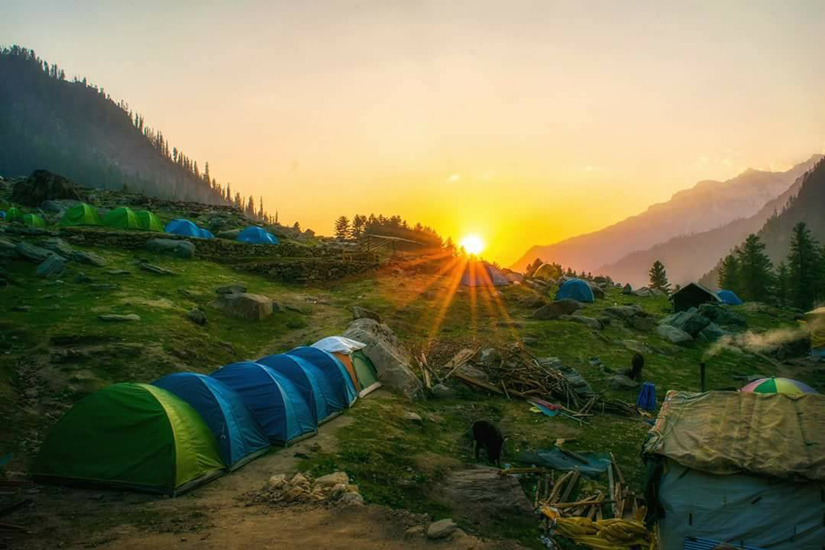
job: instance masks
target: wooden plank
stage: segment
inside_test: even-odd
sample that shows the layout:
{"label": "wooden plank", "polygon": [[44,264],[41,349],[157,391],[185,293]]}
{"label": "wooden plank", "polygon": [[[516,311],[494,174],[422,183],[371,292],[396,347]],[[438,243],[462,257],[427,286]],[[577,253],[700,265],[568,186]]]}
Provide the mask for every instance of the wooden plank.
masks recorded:
{"label": "wooden plank", "polygon": [[561,501],[565,501],[570,495],[580,476],[580,472],[578,468],[576,468],[570,481],[568,485],[560,498]]}
{"label": "wooden plank", "polygon": [[552,503],[557,500],[565,484],[573,474],[573,472],[567,472],[557,481],[552,492],[546,501]]}
{"label": "wooden plank", "polygon": [[[455,378],[456,378],[470,385],[475,386],[479,388],[487,390],[500,395],[504,395],[503,394],[502,390],[495,386],[486,382],[477,379],[472,377],[466,376],[458,372],[454,374]],[[511,393],[516,394],[516,391]]]}
{"label": "wooden plank", "polygon": [[616,460],[615,457],[612,452],[610,452],[611,462],[612,465],[615,469],[619,482],[625,485],[625,480],[620,469]]}

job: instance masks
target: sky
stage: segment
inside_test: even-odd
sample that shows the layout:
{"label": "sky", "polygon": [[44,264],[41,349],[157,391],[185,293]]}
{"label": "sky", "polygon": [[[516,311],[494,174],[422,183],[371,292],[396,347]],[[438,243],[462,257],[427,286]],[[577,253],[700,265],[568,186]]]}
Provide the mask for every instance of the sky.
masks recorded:
{"label": "sky", "polygon": [[297,221],[321,234],[332,234],[335,217],[380,213],[423,223],[456,240],[476,233],[488,243],[484,256],[507,266],[534,244],[548,244],[615,223],[703,179],[727,179],[748,168],[782,169],[825,150],[825,76],[820,55],[825,49],[825,3],[818,1],[566,1],[404,0],[103,2],[3,1],[0,20],[0,44],[30,47],[41,57],[105,89],[116,100],[123,99],[176,146],[242,194],[261,197],[268,212],[278,211],[282,223]]}

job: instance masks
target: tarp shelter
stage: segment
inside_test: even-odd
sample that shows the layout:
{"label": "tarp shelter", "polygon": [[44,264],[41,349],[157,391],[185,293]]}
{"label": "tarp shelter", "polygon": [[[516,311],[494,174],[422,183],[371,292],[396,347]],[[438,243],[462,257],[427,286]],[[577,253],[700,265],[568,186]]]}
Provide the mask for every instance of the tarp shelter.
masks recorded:
{"label": "tarp shelter", "polygon": [[825,358],[825,306],[824,306],[806,313],[804,317],[807,328],[810,333],[811,343],[811,349],[812,355],[816,357]]}
{"label": "tarp shelter", "polygon": [[35,214],[25,214],[23,217],[23,224],[29,227],[41,228],[45,228],[46,224],[45,220],[41,217]]}
{"label": "tarp shelter", "polygon": [[561,285],[555,296],[555,300],[570,299],[586,303],[594,301],[594,295],[592,290],[585,280],[574,278],[568,280]]}
{"label": "tarp shelter", "polygon": [[692,282],[686,285],[671,295],[670,299],[672,300],[675,312],[686,311],[693,307],[697,308],[703,303],[721,303],[722,301],[716,293],[697,283]]}
{"label": "tarp shelter", "polygon": [[118,207],[107,212],[103,217],[103,224],[107,227],[127,230],[136,229],[140,229],[138,218],[134,211],[127,207]]}
{"label": "tarp shelter", "polygon": [[198,412],[217,440],[222,460],[230,470],[235,470],[254,458],[266,452],[270,447],[268,439],[239,395],[220,381],[205,375],[194,373],[174,373],[151,383],[175,395],[190,405]]}
{"label": "tarp shelter", "polygon": [[10,223],[15,222],[22,222],[24,217],[24,213],[16,207],[12,207],[7,210],[6,215],[6,221]]}
{"label": "tarp shelter", "polygon": [[119,383],[95,392],[74,405],[50,431],[35,460],[32,471],[36,477],[47,481],[67,483],[87,483],[157,492],[175,495],[220,475],[225,466],[220,458],[217,443],[212,433],[196,411],[182,400],[163,389],[147,384]]}
{"label": "tarp shelter", "polygon": [[315,433],[317,429],[313,414],[300,392],[289,379],[269,367],[253,362],[246,361],[231,364],[223,367],[210,376],[222,382],[239,394],[256,419],[271,442],[285,444],[307,434]]}
{"label": "tarp shelter", "polygon": [[79,203],[66,210],[62,216],[59,223],[60,227],[75,226],[100,226],[104,224],[96,208],[86,203]]}
{"label": "tarp shelter", "polygon": [[306,346],[292,349],[287,353],[301,358],[311,363],[323,371],[333,390],[336,394],[338,402],[342,403],[346,406],[352,406],[357,399],[358,395],[353,382],[345,366],[339,359],[329,352],[314,347]]}
{"label": "tarp shelter", "polygon": [[[203,238],[211,238],[211,233],[198,227],[196,224],[189,220],[183,219],[174,219],[165,226],[164,231],[168,233],[191,237]],[[204,231],[210,236],[204,237]]]}
{"label": "tarp shelter", "polygon": [[253,244],[265,244],[276,245],[280,243],[276,237],[262,228],[254,226],[252,226],[245,229],[239,233],[236,240],[242,242]]}
{"label": "tarp shelter", "polygon": [[699,393],[670,391],[644,446],[649,475],[648,498],[651,514],[648,519],[658,521],[662,550],[682,550],[689,539],[704,538],[775,550],[796,550],[820,547],[825,537],[822,496],[825,486],[825,396],[809,394],[799,397],[776,394],[719,391]]}
{"label": "tarp shelter", "polygon": [[136,214],[140,230],[141,229],[156,232],[163,232],[164,228],[159,218],[155,214],[148,210],[139,210]]}
{"label": "tarp shelter", "polygon": [[728,290],[720,290],[717,295],[723,304],[728,305],[742,305],[743,301],[732,291]]}
{"label": "tarp shelter", "polygon": [[317,342],[312,346],[332,353],[343,364],[353,379],[356,388],[359,392],[359,396],[363,397],[381,387],[378,377],[377,370],[372,362],[362,351],[367,345],[345,337],[336,336],[326,338]]}
{"label": "tarp shelter", "polygon": [[317,367],[299,357],[287,354],[276,354],[258,358],[257,363],[267,366],[290,380],[300,392],[312,412],[315,423],[319,425],[344,409],[344,405],[335,397],[335,393],[324,372]]}
{"label": "tarp shelter", "polygon": [[484,261],[476,261],[472,260],[467,262],[461,280],[461,285],[470,287],[489,286],[505,286],[511,284],[508,278],[496,267]]}

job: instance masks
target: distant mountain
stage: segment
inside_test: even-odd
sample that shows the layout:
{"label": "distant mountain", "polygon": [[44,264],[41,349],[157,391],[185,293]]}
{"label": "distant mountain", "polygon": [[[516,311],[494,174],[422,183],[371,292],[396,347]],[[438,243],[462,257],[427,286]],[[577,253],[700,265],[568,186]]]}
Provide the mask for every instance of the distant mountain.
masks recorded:
{"label": "distant mountain", "polygon": [[[775,265],[784,260],[789,253],[793,227],[800,222],[805,222],[812,235],[820,244],[825,243],[825,176],[825,161],[820,161],[811,171],[800,179],[796,192],[788,201],[784,208],[768,218],[757,233],[766,246],[766,252]],[[731,246],[718,256],[715,266],[700,279],[701,283],[714,289],[718,288],[718,269],[723,257],[735,247]],[[741,245],[744,240],[743,236],[735,245]]]}
{"label": "distant mountain", "polygon": [[116,103],[103,90],[79,80],[67,81],[63,71],[37,57],[33,51],[16,46],[0,50],[0,175],[13,176],[27,175],[36,169],[44,169],[61,174],[82,185],[117,190],[125,188],[153,196],[215,204],[229,204],[225,197],[226,192],[210,177],[207,163],[202,174],[196,163],[172,146],[161,133],[145,126],[142,116],[132,112],[124,102]]}
{"label": "distant mountain", "polygon": [[534,246],[511,267],[516,270],[522,270],[536,258],[559,263],[581,271],[602,272],[601,267],[614,263],[630,253],[647,249],[674,237],[702,232],[723,226],[737,219],[753,216],[770,201],[787,191],[796,179],[812,167],[821,156],[817,155],[785,172],[771,172],[749,169],[734,178],[723,182],[707,180],[697,183],[693,188],[677,192],[669,201],[650,206],[646,211],[601,230],[572,238],[547,246]]}

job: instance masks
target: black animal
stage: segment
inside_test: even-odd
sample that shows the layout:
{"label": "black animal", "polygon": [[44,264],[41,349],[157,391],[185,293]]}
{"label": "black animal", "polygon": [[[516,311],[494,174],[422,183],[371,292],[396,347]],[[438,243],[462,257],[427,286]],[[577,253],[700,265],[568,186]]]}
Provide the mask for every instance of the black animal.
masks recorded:
{"label": "black animal", "polygon": [[631,364],[632,366],[629,376],[632,380],[640,381],[642,376],[642,371],[645,361],[643,356],[639,353],[635,353],[632,358]]}
{"label": "black animal", "polygon": [[480,451],[482,447],[486,449],[489,462],[501,468],[500,460],[504,443],[504,439],[498,427],[494,424],[485,420],[478,420],[472,426],[472,431],[474,452],[476,461],[479,460]]}

